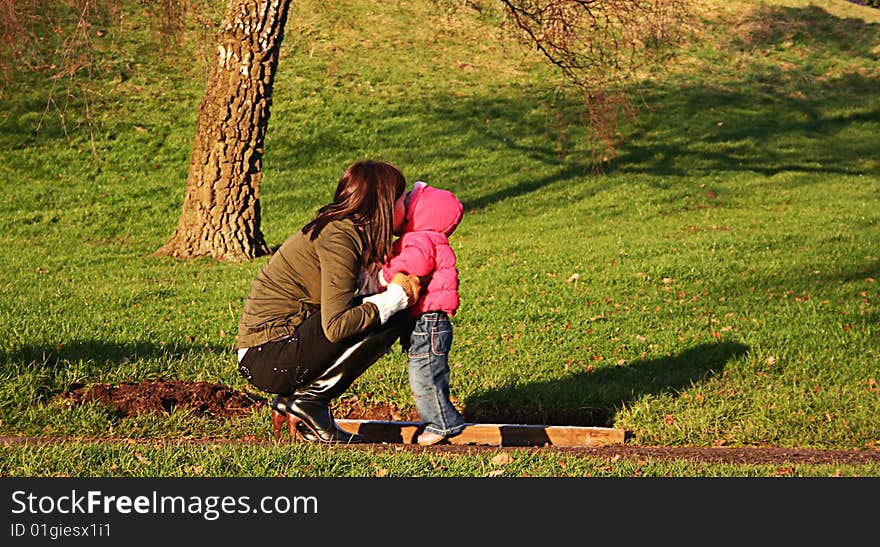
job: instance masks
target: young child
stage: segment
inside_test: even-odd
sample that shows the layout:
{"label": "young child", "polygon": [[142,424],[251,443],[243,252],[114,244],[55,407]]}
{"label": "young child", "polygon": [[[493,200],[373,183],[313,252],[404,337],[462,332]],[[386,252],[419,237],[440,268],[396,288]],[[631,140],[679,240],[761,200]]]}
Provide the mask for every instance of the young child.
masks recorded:
{"label": "young child", "polygon": [[455,254],[448,240],[462,219],[463,205],[452,192],[435,188],[419,180],[406,197],[406,220],[401,236],[393,243],[392,256],[386,261],[378,279],[384,286],[400,272],[419,277],[422,281],[421,295],[416,304],[409,309],[415,321],[407,349],[409,381],[418,413],[425,427],[417,439],[418,444],[425,446],[436,444],[461,432],[465,426],[463,418],[449,400],[449,373],[448,356],[453,339],[453,328],[450,320],[459,308],[458,277]]}

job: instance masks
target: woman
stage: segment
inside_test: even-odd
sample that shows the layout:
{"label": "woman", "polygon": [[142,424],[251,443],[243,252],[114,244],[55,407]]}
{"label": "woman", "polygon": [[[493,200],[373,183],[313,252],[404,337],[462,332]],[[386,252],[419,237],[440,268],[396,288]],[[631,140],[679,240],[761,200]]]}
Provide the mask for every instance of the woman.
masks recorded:
{"label": "woman", "polygon": [[386,256],[390,255],[393,237],[404,225],[406,180],[398,167],[386,162],[362,161],[350,165],[339,181],[333,201],[319,209],[315,218],[286,240],[255,278],[240,319],[237,338],[239,371],[254,387],[277,395],[272,403],[272,418],[276,439],[285,423],[292,438],[298,435],[310,441],[331,442],[365,442],[364,438],[337,428],[330,407],[333,399],[343,394],[360,375],[390,349],[406,324],[407,314],[399,312],[414,304],[419,295],[418,278],[398,274],[385,291],[366,297],[358,296],[358,285],[365,279],[373,279]]}

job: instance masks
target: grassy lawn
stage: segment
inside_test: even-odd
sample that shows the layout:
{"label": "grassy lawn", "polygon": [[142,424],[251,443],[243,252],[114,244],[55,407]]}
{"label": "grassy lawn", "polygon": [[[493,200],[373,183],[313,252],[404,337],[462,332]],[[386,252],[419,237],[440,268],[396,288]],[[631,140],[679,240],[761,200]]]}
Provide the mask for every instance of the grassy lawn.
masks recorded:
{"label": "grassy lawn", "polygon": [[[462,298],[452,350],[452,395],[469,421],[614,426],[630,432],[629,443],[654,446],[763,446],[880,450],[880,206],[880,84],[880,11],[841,0],[816,5],[795,0],[702,3],[694,14],[690,43],[675,62],[649,80],[642,93],[648,108],[624,128],[619,154],[600,175],[584,164],[590,145],[574,99],[560,96],[554,72],[501,28],[495,3],[477,11],[460,3],[411,2],[393,5],[363,0],[345,3],[295,2],[288,21],[267,139],[261,193],[264,235],[276,247],[328,201],[346,165],[365,156],[393,161],[411,181],[422,180],[456,192],[465,204],[465,219],[451,240],[458,255]],[[210,50],[211,27],[224,3],[204,0],[199,23],[190,13],[184,31],[159,45],[153,35],[161,21],[131,1],[126,17],[93,30],[92,78],[51,78],[57,69],[15,74],[0,90],[0,434],[109,438],[119,443],[0,447],[1,476],[487,476],[500,469],[504,476],[773,476],[779,467],[620,461],[519,451],[501,468],[486,456],[350,451],[318,446],[169,446],[150,439],[271,437],[267,411],[221,421],[183,412],[123,418],[94,404],[67,408],[58,399],[71,385],[161,379],[217,382],[256,394],[235,371],[233,345],[239,314],[253,278],[267,258],[241,264],[151,258],[176,226]],[[411,411],[405,356],[396,352],[370,368],[345,397]],[[790,471],[796,476],[880,475],[880,468],[804,465]]]}

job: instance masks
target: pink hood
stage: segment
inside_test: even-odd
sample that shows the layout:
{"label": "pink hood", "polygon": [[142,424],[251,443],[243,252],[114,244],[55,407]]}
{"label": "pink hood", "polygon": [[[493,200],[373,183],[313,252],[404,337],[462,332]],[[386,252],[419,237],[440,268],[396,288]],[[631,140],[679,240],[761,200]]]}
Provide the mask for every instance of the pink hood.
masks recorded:
{"label": "pink hood", "polygon": [[406,199],[407,207],[407,217],[403,232],[432,231],[451,236],[463,218],[463,205],[452,192],[432,187],[421,181],[417,181]]}

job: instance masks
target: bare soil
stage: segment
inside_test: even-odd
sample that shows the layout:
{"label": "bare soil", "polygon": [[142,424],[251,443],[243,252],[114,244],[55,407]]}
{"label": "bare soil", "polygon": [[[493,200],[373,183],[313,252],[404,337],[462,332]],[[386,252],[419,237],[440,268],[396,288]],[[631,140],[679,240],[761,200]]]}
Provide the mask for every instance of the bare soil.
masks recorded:
{"label": "bare soil", "polygon": [[[138,383],[126,382],[115,385],[108,384],[74,385],[60,397],[71,406],[94,402],[110,408],[122,418],[143,413],[170,413],[174,410],[186,410],[196,414],[224,419],[259,410],[270,402],[267,398],[254,396],[217,383],[168,380],[150,380]],[[366,405],[356,397],[338,400],[334,405],[336,418],[375,420],[418,421],[418,414],[414,410],[403,411],[392,405]]]}
{"label": "bare soil", "polygon": [[62,396],[71,406],[86,403],[95,402],[110,408],[121,417],[133,416],[143,413],[161,413],[168,414],[177,409],[184,409],[199,415],[206,415],[221,418],[226,418],[257,410],[263,405],[265,401],[220,384],[204,382],[189,382],[169,380],[149,380],[139,383],[125,382],[117,385],[105,384],[95,384],[88,386],[78,384],[74,385]]}
{"label": "bare soil", "polygon": [[[176,409],[185,409],[199,415],[223,419],[259,410],[268,404],[267,400],[216,383],[167,380],[151,380],[138,383],[79,385],[73,385],[61,398],[71,405],[95,402],[107,406],[123,417],[146,413],[169,413]],[[754,447],[655,447],[624,444],[597,448],[529,447],[517,450],[553,450],[605,457],[616,457],[688,460],[692,461],[743,464],[795,464],[799,463],[860,464],[880,461],[880,450],[823,450],[800,448]],[[335,406],[336,418],[369,420],[419,421],[416,411],[403,411],[390,405],[366,405],[355,397],[341,400]],[[494,447],[443,445],[425,448],[414,445],[367,445],[415,451],[438,450],[463,453],[499,449]],[[0,437],[0,444],[36,442],[35,438],[17,437]]]}

